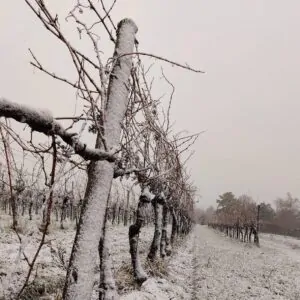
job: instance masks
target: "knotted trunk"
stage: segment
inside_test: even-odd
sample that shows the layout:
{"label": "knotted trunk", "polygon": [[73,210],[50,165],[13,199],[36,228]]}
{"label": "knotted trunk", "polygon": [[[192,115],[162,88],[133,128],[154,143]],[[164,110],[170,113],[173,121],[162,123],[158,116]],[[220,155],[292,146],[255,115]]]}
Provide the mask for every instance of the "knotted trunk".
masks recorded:
{"label": "knotted trunk", "polygon": [[105,221],[102,232],[102,236],[100,239],[99,247],[100,265],[100,280],[99,289],[100,287],[99,296],[99,300],[118,300],[119,298],[116,285],[113,274],[112,269],[112,263],[110,253],[110,241],[109,237],[107,233],[107,213],[106,216]]}
{"label": "knotted trunk", "polygon": [[178,220],[176,215],[175,210],[173,207],[171,210],[172,218],[172,222],[171,239],[171,245],[173,245],[178,231]]}
{"label": "knotted trunk", "polygon": [[169,246],[169,240],[167,234],[168,216],[168,208],[166,204],[163,205],[162,218],[162,233],[160,247],[160,254],[163,259],[167,254],[168,256],[171,254],[171,250]]}
{"label": "knotted trunk", "polygon": [[162,214],[164,202],[164,198],[163,198],[159,196],[155,196],[155,197],[152,202],[152,203],[154,210],[154,215],[155,219],[154,224],[155,225],[154,234],[152,242],[148,256],[148,259],[151,261],[155,260],[158,256],[158,251],[160,247],[163,223],[163,216]]}
{"label": "knotted trunk", "polygon": [[138,246],[139,236],[140,230],[145,223],[146,219],[145,217],[146,217],[147,208],[150,204],[151,200],[147,195],[143,194],[140,197],[136,214],[136,219],[135,224],[131,225],[129,228],[129,241],[132,264],[135,280],[140,284],[145,281],[148,277],[146,273],[142,268],[138,251]]}
{"label": "knotted trunk", "polygon": [[[88,300],[91,298],[94,282],[94,265],[97,260],[99,242],[102,235],[102,230],[104,223],[106,207],[108,197],[114,173],[114,163],[109,161],[96,161],[90,163],[88,174],[88,181],[77,231],[71,254],[63,295],[63,300]],[[128,103],[128,96],[129,90],[128,86],[130,74],[132,66],[132,56],[122,54],[132,53],[134,47],[135,35],[137,31],[137,27],[133,21],[129,19],[124,19],[118,24],[117,37],[114,56],[114,65],[109,82],[108,93],[108,97],[105,109],[105,119],[103,124],[106,142],[109,152],[116,148],[119,144],[121,132],[121,126],[126,110]],[[101,137],[98,132],[96,147],[99,148],[102,143]]]}

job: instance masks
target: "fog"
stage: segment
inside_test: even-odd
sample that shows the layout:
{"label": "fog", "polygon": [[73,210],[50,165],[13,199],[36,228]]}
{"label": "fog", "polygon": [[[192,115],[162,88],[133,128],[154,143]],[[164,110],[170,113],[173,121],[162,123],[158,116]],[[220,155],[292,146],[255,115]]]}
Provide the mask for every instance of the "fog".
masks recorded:
{"label": "fog", "polygon": [[[230,191],[237,195],[247,193],[257,201],[270,202],[290,191],[295,196],[299,196],[300,142],[298,137],[300,102],[300,62],[299,55],[300,51],[299,18],[300,2],[295,0],[285,1],[274,0],[258,1],[205,1],[195,0],[187,2],[175,0],[119,0],[113,12],[114,21],[130,16],[139,26],[138,36],[140,50],[166,57],[205,70],[205,75],[197,74],[156,61],[157,66],[153,71],[157,79],[155,89],[157,96],[170,92],[170,87],[159,80],[161,65],[168,78],[176,87],[171,113],[175,131],[186,130],[191,133],[205,131],[194,146],[194,154],[188,164],[192,178],[201,195],[200,205],[204,207],[214,203],[219,194]],[[23,1],[3,1],[0,5],[0,35],[1,39],[0,56],[0,95],[14,101],[50,109],[55,116],[74,115],[77,101],[73,90],[34,69],[29,63],[31,58],[27,48],[31,48],[43,64],[58,74],[72,75],[73,68],[66,56],[66,51],[42,26]],[[55,8],[62,13],[72,6],[73,1],[56,1]],[[103,50],[109,58],[112,53],[112,46],[107,36],[103,36]],[[70,33],[70,27],[66,26],[65,30]],[[65,15],[61,15],[62,24]]]}

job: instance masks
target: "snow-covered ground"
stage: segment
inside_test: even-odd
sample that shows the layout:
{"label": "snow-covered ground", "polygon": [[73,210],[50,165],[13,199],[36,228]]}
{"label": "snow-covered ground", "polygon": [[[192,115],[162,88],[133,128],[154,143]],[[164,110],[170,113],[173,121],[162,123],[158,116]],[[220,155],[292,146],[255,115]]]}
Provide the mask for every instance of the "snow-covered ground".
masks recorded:
{"label": "snow-covered ground", "polygon": [[[16,234],[9,229],[11,222],[11,217],[6,215],[0,215],[0,299],[9,299],[10,293],[19,290],[23,283],[28,269],[28,265],[21,254],[22,250],[31,261],[38,247],[38,243],[42,236],[38,229],[41,219],[30,221],[26,218],[21,218],[20,224],[24,231],[20,235],[22,239],[21,245]],[[36,263],[37,271],[33,272],[31,278],[35,278],[38,283],[38,288],[46,282],[46,286],[51,282],[50,288],[47,289],[49,293],[55,292],[55,288],[61,288],[65,274],[65,266],[70,254],[73,242],[75,236],[74,223],[65,223],[65,230],[61,230],[59,222],[55,222],[50,228],[50,233],[46,238],[47,243],[43,247]],[[120,289],[120,293],[123,294],[135,288],[134,282],[131,275],[129,246],[128,235],[128,227],[121,226],[109,226],[109,233],[111,245],[111,254],[113,262],[115,275],[117,281]],[[153,233],[153,227],[144,227],[141,232],[139,245],[141,257],[145,260],[149,249]],[[99,279],[99,261],[95,262],[95,290],[98,285]],[[32,291],[27,294],[39,294],[34,286]],[[28,295],[28,299],[39,299],[37,298],[32,298]]]}
{"label": "snow-covered ground", "polygon": [[[151,298],[143,298],[141,294],[133,299],[160,299],[165,300],[169,299],[214,300],[246,300],[250,299],[273,300],[300,300],[300,241],[293,238],[281,236],[260,234],[261,247],[257,248],[254,244],[243,243],[229,238],[218,232],[203,226],[196,226],[186,242],[179,250],[175,257],[168,264],[168,280],[158,280],[152,279],[145,283],[142,289],[158,296]],[[132,300],[129,296],[125,299]]]}
{"label": "snow-covered ground", "polygon": [[[156,266],[151,270],[157,277],[151,277],[141,287],[135,286],[131,273],[128,240],[128,227],[121,226],[109,227],[111,235],[111,249],[115,275],[120,289],[121,299],[125,300],[210,299],[230,300],[257,299],[269,299],[300,300],[300,241],[289,237],[270,235],[260,235],[261,248],[251,244],[245,244],[229,238],[205,226],[196,226],[193,231],[176,250],[173,256],[167,259],[165,263]],[[29,258],[33,257],[41,235],[37,228],[40,221],[22,221],[25,229],[22,238],[22,249],[16,235],[8,229],[9,217],[0,214],[0,299],[7,299],[10,291],[19,289],[24,279],[28,266],[20,254],[20,250],[24,251]],[[49,243],[42,249],[37,263],[38,269],[33,274],[32,278],[36,278],[37,284],[32,286],[25,299],[39,299],[36,295],[43,290],[43,282],[46,283],[46,293],[51,294],[62,285],[65,272],[58,254],[62,257],[68,257],[74,237],[74,225],[67,224],[68,228],[64,230],[59,230],[59,224],[54,224],[47,239]],[[153,232],[153,228],[147,227],[142,229],[140,248],[141,256],[144,261],[147,255]],[[97,263],[95,261],[95,288],[99,279]],[[95,292],[94,299],[98,299]]]}
{"label": "snow-covered ground", "polygon": [[181,298],[185,299],[218,299],[227,300],[260,299],[269,300],[273,299],[296,300],[300,300],[300,241],[294,238],[261,234],[260,239],[261,247],[257,248],[254,244],[242,243],[231,239],[205,226],[197,226],[191,236],[184,252],[173,261],[170,266],[170,275],[174,275],[176,285],[183,285],[190,298]]}

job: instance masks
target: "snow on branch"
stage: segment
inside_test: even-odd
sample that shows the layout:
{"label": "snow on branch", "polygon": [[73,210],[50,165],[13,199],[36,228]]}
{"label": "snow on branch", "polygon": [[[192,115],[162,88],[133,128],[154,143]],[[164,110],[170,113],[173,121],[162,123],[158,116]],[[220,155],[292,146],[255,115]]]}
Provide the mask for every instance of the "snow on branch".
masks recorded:
{"label": "snow on branch", "polygon": [[115,161],[116,157],[111,153],[103,151],[99,149],[93,149],[89,148],[83,143],[79,141],[77,133],[72,133],[63,128],[63,126],[55,120],[50,112],[46,110],[35,109],[28,106],[19,104],[0,97],[0,117],[12,118],[17,121],[21,123],[25,123],[30,126],[31,129],[35,131],[40,132],[48,136],[52,135],[56,135],[62,138],[63,141],[69,145],[74,149],[75,153],[87,160],[102,160]]}
{"label": "snow on branch", "polygon": [[146,171],[150,169],[150,167],[145,168],[140,169],[134,168],[126,169],[118,168],[114,170],[114,178],[116,178],[126,175],[133,173],[137,173]]}

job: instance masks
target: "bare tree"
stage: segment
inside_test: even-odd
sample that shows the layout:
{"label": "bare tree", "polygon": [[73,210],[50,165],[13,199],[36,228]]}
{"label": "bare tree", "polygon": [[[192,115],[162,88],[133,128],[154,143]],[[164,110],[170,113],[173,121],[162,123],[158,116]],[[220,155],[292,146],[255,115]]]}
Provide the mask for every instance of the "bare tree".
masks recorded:
{"label": "bare tree", "polygon": [[9,180],[10,196],[10,201],[11,205],[13,222],[12,227],[15,230],[17,230],[18,222],[18,214],[17,210],[16,199],[15,195],[13,191],[12,176],[11,171],[11,167],[9,153],[9,147],[7,143],[7,141],[3,133],[2,127],[0,127],[0,132],[4,148],[6,161],[7,167],[8,176]]}
{"label": "bare tree", "polygon": [[[110,161],[99,161],[91,162],[88,173],[88,183],[78,228],[71,256],[70,263],[67,274],[67,279],[64,291],[64,299],[90,299],[94,282],[90,280],[93,275],[93,266],[97,257],[97,251],[100,238],[105,217],[106,203],[114,173],[114,163]],[[129,19],[125,19],[118,24],[117,39],[114,58],[115,62],[109,84],[107,102],[105,112],[105,121],[103,125],[105,133],[105,142],[108,149],[116,149],[119,143],[119,139],[121,131],[121,123],[125,113],[127,105],[129,88],[128,84],[131,68],[131,56],[121,56],[123,54],[132,52],[134,44],[137,28],[133,21]],[[32,109],[1,99],[0,102],[0,115],[13,118],[18,121],[25,122],[33,129],[48,134],[51,132],[55,133],[62,137],[67,142],[74,145],[74,148],[79,147],[79,153],[83,156],[89,158],[93,158],[86,153],[101,153],[100,157],[103,159],[111,158],[113,155],[106,155],[102,156],[103,152],[97,150],[103,148],[102,138],[99,133],[97,137],[96,150],[91,151],[74,140],[74,134],[72,137],[55,124],[49,115],[46,116]]]}
{"label": "bare tree", "polygon": [[148,276],[142,266],[142,264],[139,256],[138,247],[140,230],[145,223],[145,219],[147,211],[147,208],[151,202],[153,195],[149,192],[149,188],[146,186],[143,190],[140,196],[138,205],[136,213],[136,220],[134,224],[129,227],[129,241],[131,257],[133,269],[134,277],[138,283],[142,283],[147,280]]}
{"label": "bare tree", "polygon": [[[60,118],[73,122],[68,128],[63,127],[49,112],[36,109],[0,98],[0,116],[13,119],[19,122],[28,124],[32,131],[29,146],[9,127],[5,128],[22,149],[35,154],[41,161],[41,170],[45,178],[45,185],[50,187],[51,197],[44,200],[45,213],[42,229],[44,236],[50,221],[50,214],[53,202],[53,179],[48,177],[44,162],[46,152],[53,155],[54,147],[36,146],[33,142],[33,132],[40,132],[55,139],[55,155],[58,164],[62,161],[73,164],[75,168],[87,169],[87,184],[84,196],[80,204],[81,213],[77,225],[77,231],[69,262],[63,294],[63,299],[90,299],[93,288],[94,264],[100,256],[100,299],[107,300],[117,299],[118,295],[112,273],[107,235],[108,199],[113,179],[121,176],[136,176],[142,191],[136,214],[136,223],[130,227],[129,236],[132,261],[136,278],[141,282],[147,278],[138,257],[138,244],[139,232],[145,220],[144,210],[152,200],[155,213],[155,228],[152,245],[149,254],[150,259],[160,256],[165,257],[168,240],[166,227],[168,211],[172,213],[175,234],[187,234],[191,228],[193,204],[193,191],[180,156],[197,140],[198,134],[186,137],[171,136],[169,117],[172,97],[162,124],[157,112],[159,102],[151,97],[151,84],[147,83],[146,72],[141,63],[140,56],[149,56],[195,72],[202,72],[155,55],[139,52],[136,37],[137,27],[131,19],[124,19],[116,27],[109,14],[111,10],[107,10],[102,1],[96,5],[93,0],[88,0],[84,5],[80,0],[70,12],[67,19],[73,20],[80,35],[85,34],[93,46],[94,59],[83,53],[72,44],[61,29],[58,16],[52,14],[44,0],[24,0],[51,35],[55,36],[66,48],[78,77],[78,81],[74,82],[67,78],[57,75],[45,68],[31,50],[32,60],[31,64],[42,72],[76,89],[78,95],[86,105],[81,116]],[[105,30],[116,48],[113,57],[109,59],[106,65],[101,60],[97,36],[92,30],[100,24]],[[83,121],[83,128],[89,123],[89,131],[96,135],[95,147],[89,147],[80,141],[80,134],[69,131],[78,121]],[[90,24],[84,23],[80,17],[84,11],[88,11],[97,19]],[[70,204],[66,202],[61,208],[61,223],[66,216]],[[101,16],[97,5],[102,6],[106,17]],[[145,194],[148,189],[154,194],[153,199]],[[79,155],[83,160],[73,159],[73,155]],[[63,180],[61,175],[57,180]],[[60,139],[66,144],[61,144]]]}
{"label": "bare tree", "polygon": [[[64,291],[64,299],[90,299],[93,286],[91,279],[93,275],[93,265],[96,261],[98,244],[101,237],[101,233],[105,218],[106,204],[114,173],[114,163],[106,161],[98,161],[90,163],[88,174],[88,182],[81,215],[70,260],[70,263],[67,274],[67,279]],[[116,45],[114,58],[117,60],[112,71],[109,84],[107,101],[105,113],[106,118],[103,125],[105,134],[105,143],[109,149],[116,149],[118,145],[121,132],[121,123],[125,113],[127,105],[129,88],[128,83],[132,64],[130,55],[117,58],[123,54],[133,52],[135,36],[137,28],[133,21],[125,19],[119,23],[118,28]],[[100,134],[97,137],[96,148],[103,147]]]}

